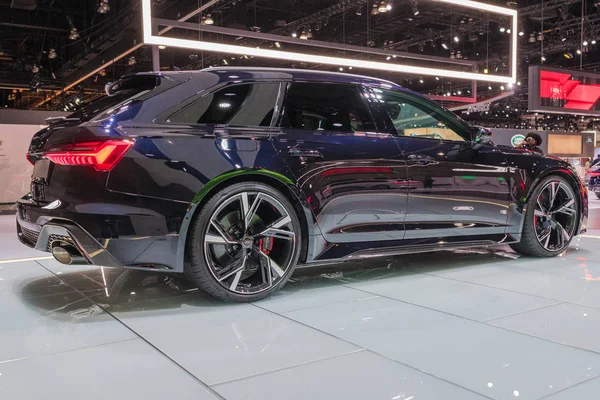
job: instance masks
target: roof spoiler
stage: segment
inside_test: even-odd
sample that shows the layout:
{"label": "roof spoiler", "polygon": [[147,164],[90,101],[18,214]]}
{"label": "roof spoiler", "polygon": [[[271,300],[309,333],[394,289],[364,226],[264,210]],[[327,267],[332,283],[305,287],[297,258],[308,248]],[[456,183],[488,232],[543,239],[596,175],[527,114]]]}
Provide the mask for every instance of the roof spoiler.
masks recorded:
{"label": "roof spoiler", "polygon": [[80,121],[80,118],[68,118],[64,116],[56,116],[54,117],[50,117],[45,119],[46,124],[51,125],[61,122],[76,121]]}

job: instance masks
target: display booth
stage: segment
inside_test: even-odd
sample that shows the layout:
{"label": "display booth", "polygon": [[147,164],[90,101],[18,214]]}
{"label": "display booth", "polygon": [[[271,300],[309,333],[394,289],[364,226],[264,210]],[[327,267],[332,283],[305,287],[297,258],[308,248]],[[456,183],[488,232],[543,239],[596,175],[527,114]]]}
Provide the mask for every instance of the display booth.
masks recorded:
{"label": "display booth", "polygon": [[38,131],[46,126],[45,118],[67,115],[67,113],[24,110],[0,110],[0,188],[0,204],[11,204],[29,192],[29,186],[33,167],[25,158],[32,136]]}
{"label": "display booth", "polygon": [[540,135],[543,142],[541,148],[545,154],[555,156],[563,159],[569,162],[583,177],[584,173],[586,160],[594,157],[595,149],[595,132],[573,132],[551,131],[541,131],[510,129],[492,129],[493,133],[493,142],[498,145],[504,145],[517,147],[529,132],[534,132]]}

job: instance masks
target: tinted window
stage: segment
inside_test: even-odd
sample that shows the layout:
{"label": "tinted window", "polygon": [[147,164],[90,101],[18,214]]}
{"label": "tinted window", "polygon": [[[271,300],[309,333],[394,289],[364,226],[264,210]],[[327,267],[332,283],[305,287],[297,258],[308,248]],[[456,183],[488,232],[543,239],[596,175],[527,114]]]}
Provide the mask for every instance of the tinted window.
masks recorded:
{"label": "tinted window", "polygon": [[469,136],[449,126],[441,108],[437,109],[421,104],[405,95],[392,91],[378,89],[374,89],[377,97],[382,103],[391,119],[398,134],[402,136],[420,137],[458,141],[467,141]]}
{"label": "tinted window", "polygon": [[[111,89],[111,95],[100,97],[90,102],[82,103],[77,111],[67,117],[69,118],[79,118],[85,121],[93,119],[102,119],[109,116],[115,110],[127,102],[153,91],[160,86],[165,83],[160,77],[154,76],[134,76],[136,77],[126,78],[113,83]],[[171,85],[166,85],[165,89]]]}
{"label": "tinted window", "polygon": [[279,83],[259,83],[255,84],[241,84],[228,86],[206,96],[169,118],[169,122],[191,124],[224,124],[242,126],[270,126],[279,90]]}
{"label": "tinted window", "polygon": [[358,87],[350,85],[303,83],[294,83],[290,88],[286,97],[282,122],[282,127],[315,131],[322,130],[350,132],[361,131],[375,131],[375,126],[369,111],[359,91]]}

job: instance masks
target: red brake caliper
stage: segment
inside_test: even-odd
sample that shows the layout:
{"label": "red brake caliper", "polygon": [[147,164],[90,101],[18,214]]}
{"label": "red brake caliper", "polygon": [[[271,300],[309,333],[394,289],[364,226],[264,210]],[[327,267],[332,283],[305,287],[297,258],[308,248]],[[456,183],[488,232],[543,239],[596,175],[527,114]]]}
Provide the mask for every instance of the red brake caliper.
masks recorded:
{"label": "red brake caliper", "polygon": [[271,237],[266,237],[264,238],[259,240],[259,247],[264,254],[269,255],[269,254],[273,247],[273,238]]}

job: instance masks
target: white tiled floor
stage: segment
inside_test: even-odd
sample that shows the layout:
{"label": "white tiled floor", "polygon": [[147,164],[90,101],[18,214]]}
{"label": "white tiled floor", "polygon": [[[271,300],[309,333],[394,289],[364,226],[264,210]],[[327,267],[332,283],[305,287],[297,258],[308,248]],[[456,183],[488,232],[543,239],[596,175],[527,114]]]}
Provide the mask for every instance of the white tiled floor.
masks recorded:
{"label": "white tiled floor", "polygon": [[318,271],[301,271],[279,294],[255,304],[231,305],[209,299],[181,278],[131,271],[64,266],[16,243],[13,216],[0,217],[0,399],[198,399],[316,400],[357,399],[363,400],[476,399],[508,399],[597,400],[600,394],[600,231],[594,230],[576,240],[564,256],[546,260],[520,258],[503,248],[407,256]]}

